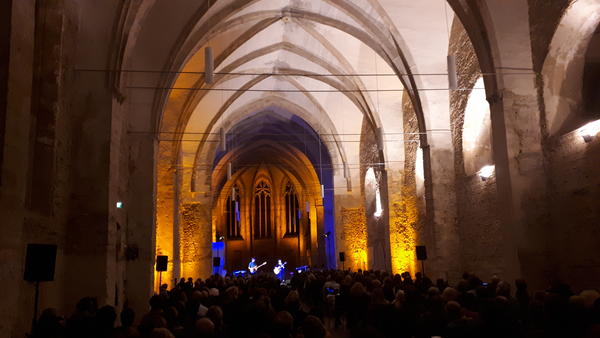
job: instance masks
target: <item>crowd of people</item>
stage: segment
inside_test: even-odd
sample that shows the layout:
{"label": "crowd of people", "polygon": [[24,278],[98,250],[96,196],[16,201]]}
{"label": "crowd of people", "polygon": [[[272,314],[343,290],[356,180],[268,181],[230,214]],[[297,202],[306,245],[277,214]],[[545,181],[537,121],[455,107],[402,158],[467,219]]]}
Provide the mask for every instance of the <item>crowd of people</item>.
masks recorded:
{"label": "crowd of people", "polygon": [[510,283],[494,278],[486,284],[475,275],[467,274],[456,285],[450,286],[443,280],[432,281],[418,273],[413,280],[411,274],[393,275],[384,272],[325,270],[297,274],[285,283],[270,275],[257,275],[250,277],[223,277],[216,275],[206,280],[182,279],[171,288],[165,285],[149,301],[150,310],[137,319],[131,308],[125,307],[120,314],[120,325],[115,327],[117,316],[115,309],[110,306],[98,307],[94,298],[84,298],[78,304],[75,311],[66,321],[54,309],[46,309],[41,315],[33,334],[35,338],[61,337],[72,338],[127,338],[131,337],[152,338],[204,338],[251,337],[264,338],[383,337],[416,338],[427,337],[540,337],[600,337],[600,293],[591,289],[575,295],[566,284],[555,283],[546,290],[530,293],[524,280],[516,280],[514,290]]}

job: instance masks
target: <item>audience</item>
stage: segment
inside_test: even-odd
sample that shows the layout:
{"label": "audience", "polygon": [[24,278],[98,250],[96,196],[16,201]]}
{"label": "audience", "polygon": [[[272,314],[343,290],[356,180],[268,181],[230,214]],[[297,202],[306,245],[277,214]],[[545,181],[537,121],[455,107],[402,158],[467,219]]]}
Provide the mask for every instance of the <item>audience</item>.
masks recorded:
{"label": "audience", "polygon": [[149,299],[149,312],[143,314],[138,325],[134,325],[135,313],[125,304],[120,314],[120,326],[115,327],[117,313],[111,305],[99,308],[96,300],[90,297],[82,298],[66,323],[54,308],[43,311],[32,334],[33,338],[134,338],[217,338],[240,337],[272,338],[381,337],[429,338],[435,336],[447,338],[470,337],[502,337],[545,338],[562,337],[585,338],[600,337],[600,294],[595,290],[586,290],[576,295],[566,284],[554,283],[546,290],[530,294],[525,281],[521,279],[515,281],[514,290],[511,284],[496,277],[485,283],[475,275],[467,274],[453,287],[443,280],[437,280],[434,286],[429,278],[418,273],[413,277],[408,273],[393,275],[377,271],[357,271],[324,270],[297,274],[286,284],[268,275],[259,275],[248,278],[213,276],[206,280],[181,279],[171,290],[164,284],[159,293]]}

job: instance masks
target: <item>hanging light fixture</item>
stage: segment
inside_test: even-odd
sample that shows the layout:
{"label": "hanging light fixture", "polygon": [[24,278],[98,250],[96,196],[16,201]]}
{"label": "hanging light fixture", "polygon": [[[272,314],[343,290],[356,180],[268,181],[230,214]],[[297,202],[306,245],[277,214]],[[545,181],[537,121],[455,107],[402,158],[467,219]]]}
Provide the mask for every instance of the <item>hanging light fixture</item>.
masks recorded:
{"label": "hanging light fixture", "polygon": [[452,54],[447,56],[447,60],[448,80],[449,88],[452,90],[456,90],[458,87],[458,79],[457,72],[456,59],[455,55]]}
{"label": "hanging light fixture", "polygon": [[219,132],[220,140],[220,149],[222,152],[226,152],[227,150],[227,143],[226,134],[224,128],[220,128]]}
{"label": "hanging light fixture", "polygon": [[214,80],[214,61],[212,47],[205,47],[205,64],[204,79],[206,84],[212,84]]}

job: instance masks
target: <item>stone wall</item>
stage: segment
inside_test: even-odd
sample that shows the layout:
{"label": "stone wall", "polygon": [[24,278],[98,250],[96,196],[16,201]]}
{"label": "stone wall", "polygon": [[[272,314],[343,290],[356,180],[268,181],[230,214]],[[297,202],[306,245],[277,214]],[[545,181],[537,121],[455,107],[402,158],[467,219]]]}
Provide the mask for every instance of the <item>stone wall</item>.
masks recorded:
{"label": "stone wall", "polygon": [[551,238],[553,247],[556,253],[558,277],[569,282],[576,289],[597,288],[600,281],[600,257],[596,254],[600,240],[600,177],[598,173],[600,153],[600,142],[596,136],[590,143],[585,143],[575,131],[557,139],[552,145],[552,157],[549,174],[554,179],[550,191],[550,200],[553,236]]}
{"label": "stone wall", "polygon": [[341,225],[343,229],[341,239],[345,244],[345,256],[346,260],[344,264],[344,269],[351,269],[355,271],[359,269],[367,269],[369,266],[368,258],[367,233],[367,229],[365,213],[365,209],[362,207],[358,208],[341,208]]}
{"label": "stone wall", "polygon": [[[466,107],[471,91],[452,91],[450,105],[452,137],[454,149],[454,161],[456,180],[456,191],[458,224],[461,241],[460,258],[462,269],[479,275],[483,278],[488,278],[502,271],[502,252],[499,246],[502,240],[502,233],[496,213],[497,194],[494,178],[484,182],[475,174],[468,175],[465,171],[465,161],[463,149],[463,127]],[[472,88],[481,74],[479,63],[472,44],[467,34],[459,20],[454,20],[451,33],[449,52],[457,57],[458,88]]]}

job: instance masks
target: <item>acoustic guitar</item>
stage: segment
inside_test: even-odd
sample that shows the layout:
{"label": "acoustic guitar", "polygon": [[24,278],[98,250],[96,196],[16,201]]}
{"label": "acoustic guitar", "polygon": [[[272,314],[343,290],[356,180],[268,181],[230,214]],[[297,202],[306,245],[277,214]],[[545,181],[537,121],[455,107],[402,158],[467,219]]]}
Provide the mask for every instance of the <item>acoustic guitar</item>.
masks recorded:
{"label": "acoustic guitar", "polygon": [[284,267],[287,263],[288,262],[285,262],[280,265],[276,265],[274,269],[273,270],[274,274],[279,274]]}

